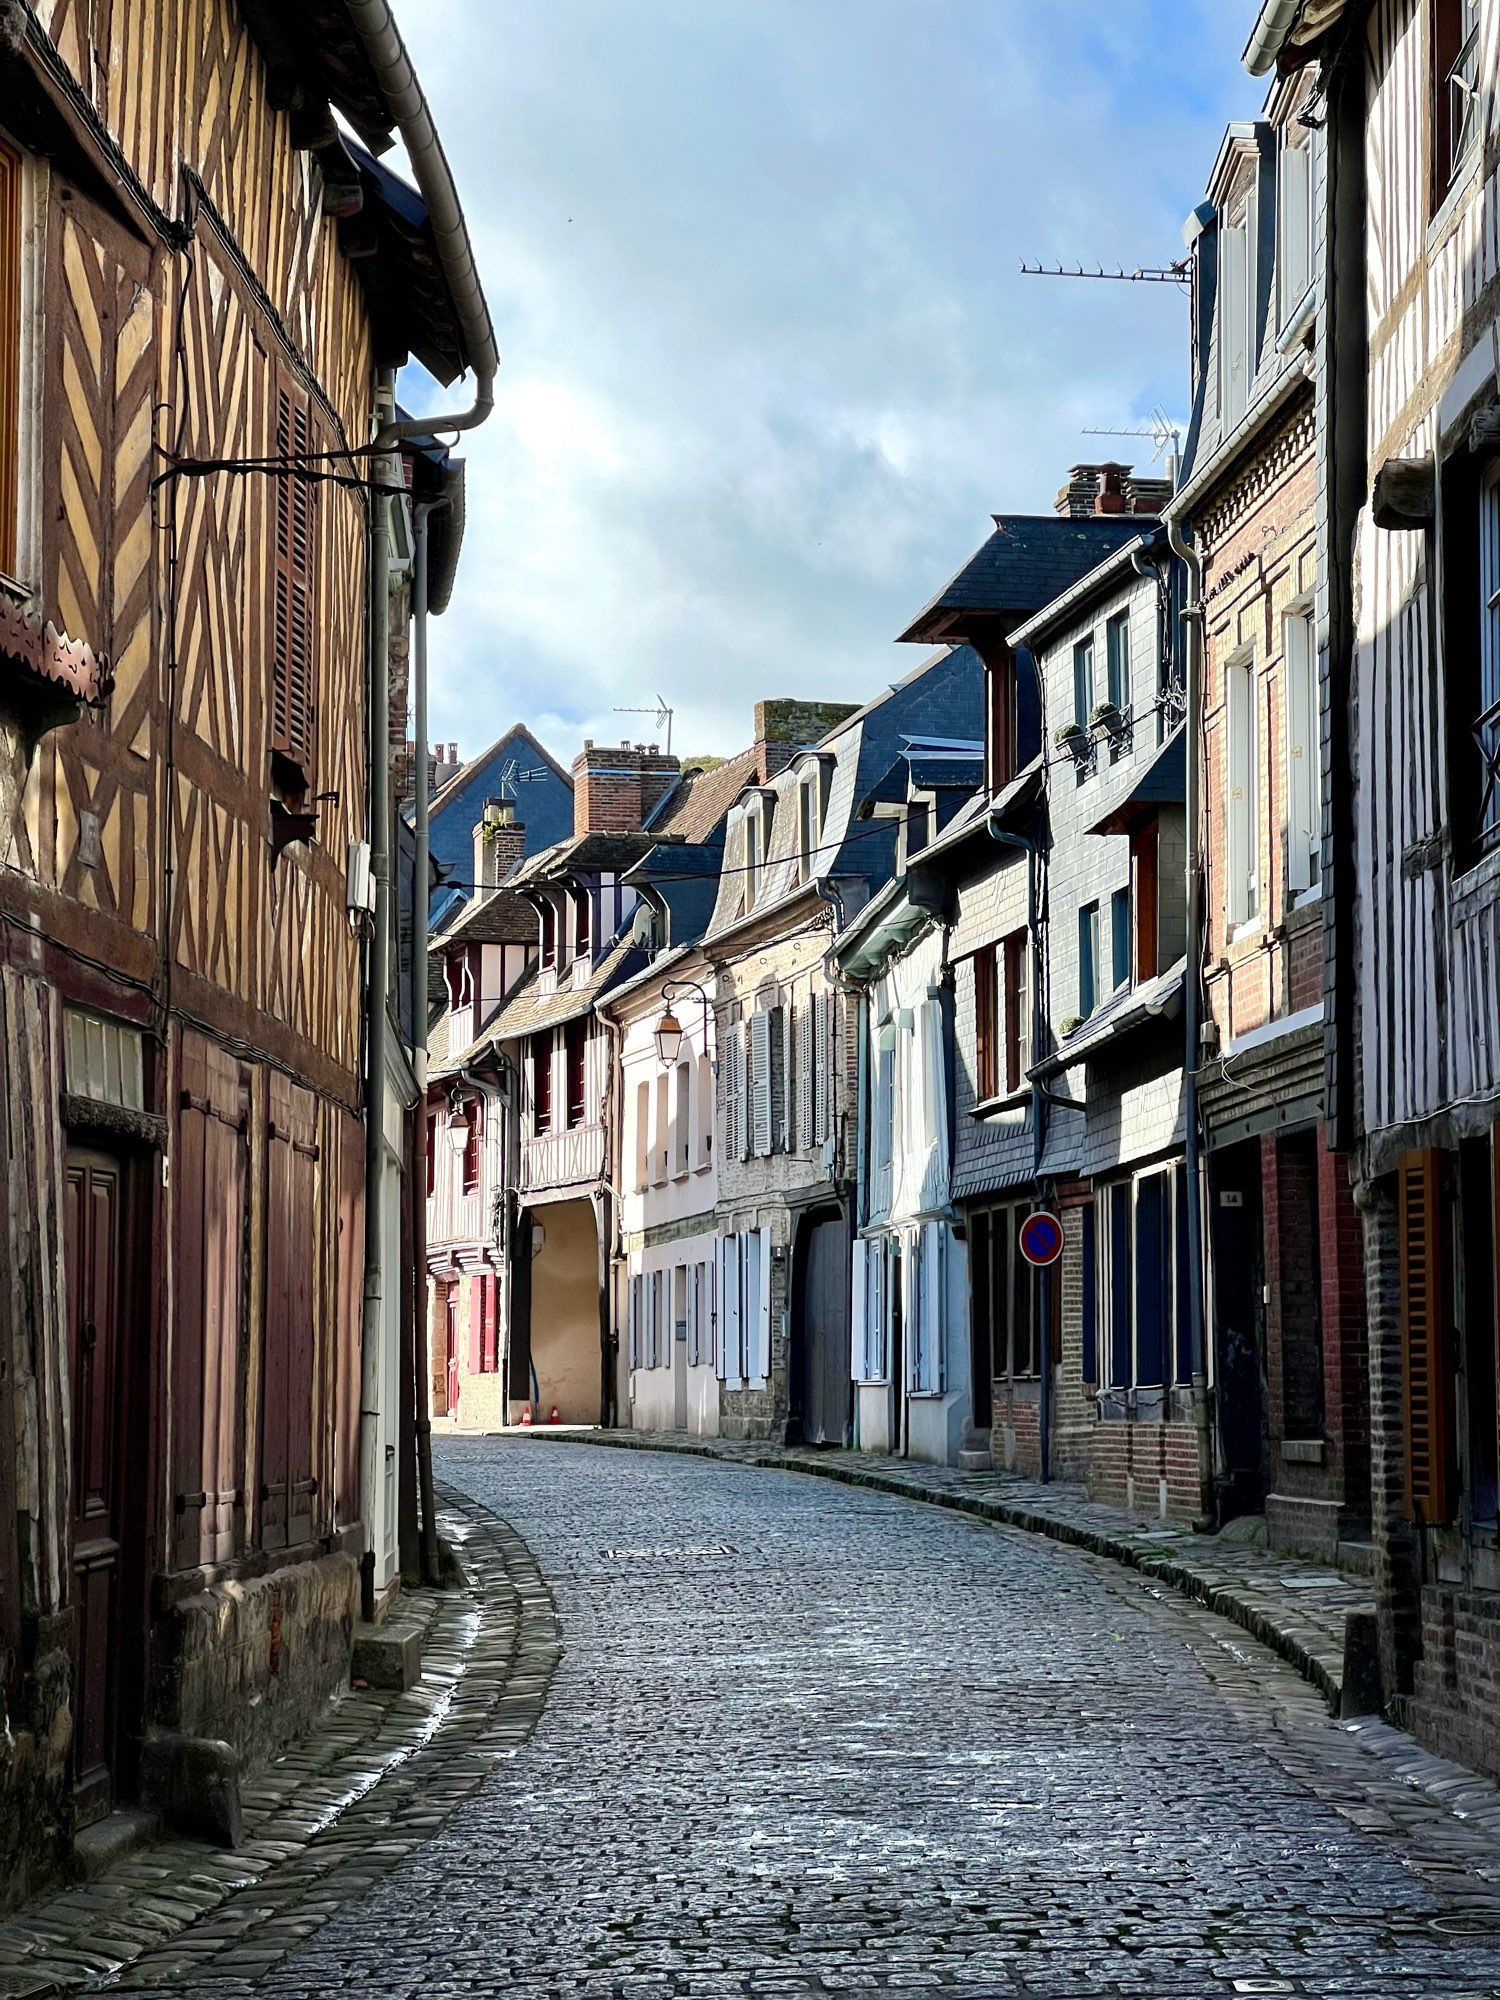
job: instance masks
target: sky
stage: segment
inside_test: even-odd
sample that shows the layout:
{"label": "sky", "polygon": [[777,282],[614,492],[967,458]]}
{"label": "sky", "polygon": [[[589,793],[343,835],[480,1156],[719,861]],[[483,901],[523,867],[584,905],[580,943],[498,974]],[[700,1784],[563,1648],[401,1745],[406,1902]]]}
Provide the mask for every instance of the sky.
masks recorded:
{"label": "sky", "polygon": [[[584,741],[657,740],[656,719],[615,709],[669,703],[675,751],[729,754],[751,742],[754,701],[776,695],[865,701],[922,658],[893,637],[983,541],[993,511],[1048,511],[1071,464],[1111,457],[1150,466],[1150,441],[1084,436],[1087,426],[1140,426],[1158,405],[1180,418],[1188,405],[1187,305],[1176,287],[1062,282],[1019,276],[1019,260],[1167,264],[1182,254],[1181,224],[1201,196],[1226,122],[1256,114],[1263,92],[1239,67],[1255,0],[404,0],[401,23],[454,167],[503,355],[495,417],[463,443],[469,479],[466,540],[452,607],[433,628],[432,736],[472,755],[520,719],[566,764]],[[419,411],[443,406],[430,383],[405,380],[402,395]]]}

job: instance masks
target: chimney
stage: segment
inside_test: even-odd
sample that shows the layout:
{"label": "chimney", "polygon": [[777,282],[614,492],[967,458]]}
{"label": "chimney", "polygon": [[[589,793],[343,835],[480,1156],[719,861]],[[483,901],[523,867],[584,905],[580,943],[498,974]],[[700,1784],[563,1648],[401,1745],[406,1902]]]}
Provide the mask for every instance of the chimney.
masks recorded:
{"label": "chimney", "polygon": [[856,711],[857,704],[806,701],[789,698],[780,698],[756,703],[754,711],[754,728],[759,782],[768,783],[783,770],[798,751],[815,742]]}
{"label": "chimney", "polygon": [[662,754],[656,745],[598,746],[588,739],[572,767],[575,837],[591,832],[637,833],[676,779],[681,768],[677,757]]}
{"label": "chimney", "polygon": [[1070,471],[1067,484],[1059,490],[1054,510],[1063,517],[1084,518],[1135,512],[1129,466],[1114,462],[1075,465]]}
{"label": "chimney", "polygon": [[523,858],[525,847],[525,827],[516,821],[514,803],[490,798],[484,802],[481,819],[474,829],[473,841],[474,859],[473,879],[478,894],[491,892],[505,882]]}

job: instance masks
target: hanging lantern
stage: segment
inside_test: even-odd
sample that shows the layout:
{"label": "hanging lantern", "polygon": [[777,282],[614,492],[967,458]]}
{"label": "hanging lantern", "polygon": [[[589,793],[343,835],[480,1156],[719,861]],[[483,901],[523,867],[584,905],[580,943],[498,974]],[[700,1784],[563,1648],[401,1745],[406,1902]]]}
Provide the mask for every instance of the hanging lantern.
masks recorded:
{"label": "hanging lantern", "polygon": [[682,1028],[668,1005],[655,1028],[655,1039],[658,1055],[663,1066],[670,1067],[676,1062],[682,1038]]}

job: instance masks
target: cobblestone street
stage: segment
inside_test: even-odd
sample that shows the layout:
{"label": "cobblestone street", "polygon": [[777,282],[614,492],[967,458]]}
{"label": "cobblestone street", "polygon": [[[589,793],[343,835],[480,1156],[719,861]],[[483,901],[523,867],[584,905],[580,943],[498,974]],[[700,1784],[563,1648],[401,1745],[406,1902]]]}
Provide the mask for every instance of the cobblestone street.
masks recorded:
{"label": "cobblestone street", "polygon": [[1379,1724],[1341,1729],[1312,1688],[1235,1626],[1101,1559],[915,1503],[790,1474],[674,1457],[478,1439],[442,1445],[439,1475],[509,1520],[530,1544],[555,1595],[565,1649],[539,1729],[424,1845],[275,1965],[246,1963],[244,1943],[198,1959],[190,1979],[135,1991],[371,1996],[658,1996],[887,1991],[1066,1997],[1294,1992],[1451,2000],[1500,1992],[1500,1858],[1491,1827],[1452,1809],[1452,1773]]}

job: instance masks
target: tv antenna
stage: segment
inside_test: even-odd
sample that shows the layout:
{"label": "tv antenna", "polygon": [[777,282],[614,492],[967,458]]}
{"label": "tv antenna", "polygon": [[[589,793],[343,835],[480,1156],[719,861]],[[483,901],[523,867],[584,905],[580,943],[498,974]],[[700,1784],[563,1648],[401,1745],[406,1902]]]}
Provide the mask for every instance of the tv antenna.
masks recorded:
{"label": "tv antenna", "polygon": [[671,755],[671,739],[674,711],[662,696],[658,695],[655,706],[635,707],[616,706],[613,712],[628,714],[648,714],[654,717],[658,731],[665,731],[665,754]]}
{"label": "tv antenna", "polygon": [[1030,276],[1144,284],[1171,284],[1185,289],[1191,286],[1191,262],[1187,258],[1167,266],[1138,266],[1129,270],[1121,266],[1109,269],[1097,264],[1092,270],[1080,264],[1076,266],[1029,264],[1023,259],[1020,264],[1020,274]]}
{"label": "tv antenna", "polygon": [[514,802],[517,798],[517,786],[540,781],[547,775],[542,767],[519,768],[517,759],[512,758],[503,767],[498,775],[498,795],[503,799],[507,798]]}
{"label": "tv antenna", "polygon": [[1101,437],[1129,437],[1152,442],[1155,448],[1152,458],[1165,460],[1174,473],[1180,464],[1182,435],[1181,428],[1159,405],[1152,413],[1146,425],[1139,427],[1085,427],[1083,435]]}

